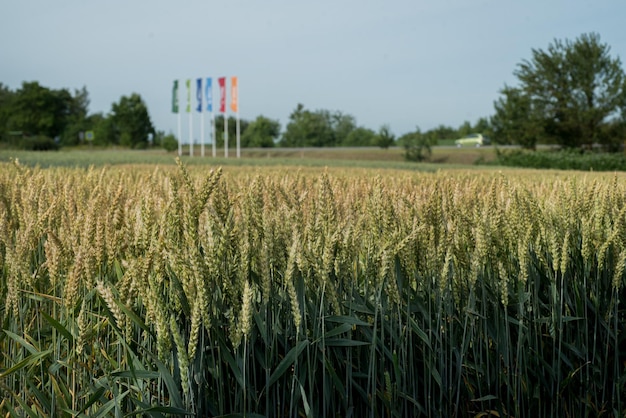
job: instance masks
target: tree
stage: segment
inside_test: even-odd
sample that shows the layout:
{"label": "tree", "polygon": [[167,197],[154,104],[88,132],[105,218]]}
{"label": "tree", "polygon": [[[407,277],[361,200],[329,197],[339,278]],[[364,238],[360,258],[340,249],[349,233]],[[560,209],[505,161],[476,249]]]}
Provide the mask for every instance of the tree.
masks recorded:
{"label": "tree", "polygon": [[274,147],[276,139],[278,139],[280,132],[280,123],[276,120],[272,120],[261,115],[249,124],[241,137],[241,147],[261,147],[265,148]]}
{"label": "tree", "polygon": [[9,116],[6,122],[7,131],[22,131],[24,136],[33,136],[37,135],[55,138],[59,136],[68,124],[68,118],[71,112],[72,97],[67,90],[52,90],[42,86],[37,82],[23,82],[21,89],[16,91],[9,103]]}
{"label": "tree", "polygon": [[115,142],[123,146],[135,148],[142,148],[147,147],[150,135],[155,135],[155,130],[150,119],[147,108],[140,95],[135,92],[128,97],[123,95],[118,103],[113,103],[111,119],[115,133]]}
{"label": "tree", "polygon": [[460,125],[457,131],[457,137],[461,138],[473,133],[473,129],[471,123],[468,121],[464,121],[462,125]]}
{"label": "tree", "polygon": [[543,136],[543,131],[541,115],[533,105],[529,96],[524,94],[520,89],[508,87],[506,87],[500,92],[505,96],[494,103],[496,114],[491,118],[491,122],[493,129],[494,142],[501,144],[518,144],[525,148],[532,149],[536,149],[537,139]]}
{"label": "tree", "polygon": [[336,143],[335,133],[332,125],[330,112],[323,110],[313,112],[305,109],[302,104],[298,104],[296,108],[291,114],[285,131],[280,141],[280,146],[293,147],[297,147],[312,146],[316,147],[329,146],[334,146]]}
{"label": "tree", "polygon": [[[610,46],[601,43],[599,34],[592,33],[582,35],[573,42],[556,40],[546,50],[532,49],[532,59],[522,61],[514,72],[520,83],[520,87],[503,89],[502,93],[504,97],[495,103],[496,115],[494,121],[498,126],[498,134],[505,138],[515,138],[521,129],[528,129],[531,122],[534,134],[540,134],[547,142],[555,142],[565,147],[575,147],[585,144],[600,143],[609,146],[619,139],[612,136],[606,126],[618,126],[623,119],[626,111],[626,78],[619,58],[610,57]],[[526,123],[519,119],[524,117],[525,110],[531,112],[532,120]],[[506,121],[512,117],[517,117],[517,121]]]}
{"label": "tree", "polygon": [[449,140],[454,139],[459,137],[458,130],[451,127],[441,124],[435,128],[425,132],[423,134],[432,144],[436,144],[442,140]]}
{"label": "tree", "polygon": [[88,107],[90,102],[86,86],[81,89],[75,89],[70,101],[69,104],[67,119],[67,124],[61,135],[61,143],[64,145],[77,145],[80,141],[81,135],[86,131],[93,129],[88,119]]}
{"label": "tree", "polygon": [[353,132],[357,129],[356,119],[352,115],[344,114],[338,111],[332,114],[326,111],[329,116],[330,125],[334,133],[334,142],[336,145],[351,146],[371,145],[367,143],[369,135],[365,131],[361,131],[358,133]]}
{"label": "tree", "polygon": [[421,162],[429,158],[432,154],[432,141],[422,133],[418,126],[414,132],[405,134],[399,139],[399,143],[405,148],[405,159],[409,161]]}
{"label": "tree", "polygon": [[374,141],[375,145],[381,147],[379,148],[387,149],[395,143],[395,136],[391,133],[389,125],[385,125],[381,126],[379,130],[377,135],[375,136]]}
{"label": "tree", "polygon": [[0,141],[7,139],[8,133],[8,121],[11,114],[10,105],[11,107],[11,101],[14,95],[14,93],[7,87],[0,83]]}
{"label": "tree", "polygon": [[105,116],[100,113],[89,115],[86,122],[90,130],[93,130],[94,134],[93,145],[101,146],[105,146],[118,143],[117,133],[111,116]]}
{"label": "tree", "polygon": [[476,122],[473,128],[474,133],[480,133],[486,136],[491,137],[493,136],[493,132],[492,125],[489,119],[489,118],[484,117],[480,117]]}
{"label": "tree", "polygon": [[375,132],[367,128],[357,126],[355,118],[351,115],[325,110],[308,111],[302,104],[298,104],[290,116],[286,129],[281,138],[279,145],[287,147],[307,147],[358,146],[372,146],[375,141]]}
{"label": "tree", "polygon": [[357,127],[351,130],[347,136],[341,144],[343,146],[353,147],[366,146],[370,146],[374,145],[376,134],[373,130],[363,127]]}
{"label": "tree", "polygon": [[162,131],[158,131],[155,137],[158,141],[155,141],[155,146],[160,146],[168,152],[172,152],[178,150],[178,141],[173,133],[166,134]]}

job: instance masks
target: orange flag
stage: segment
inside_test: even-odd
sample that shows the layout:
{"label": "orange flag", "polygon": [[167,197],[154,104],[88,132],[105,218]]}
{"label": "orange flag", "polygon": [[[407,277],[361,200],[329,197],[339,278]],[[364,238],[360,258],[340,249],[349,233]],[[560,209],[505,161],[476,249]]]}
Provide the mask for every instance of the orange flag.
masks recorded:
{"label": "orange flag", "polygon": [[234,77],[231,77],[231,103],[230,107],[233,112],[238,112],[238,83],[237,85],[238,80],[236,76],[232,76]]}

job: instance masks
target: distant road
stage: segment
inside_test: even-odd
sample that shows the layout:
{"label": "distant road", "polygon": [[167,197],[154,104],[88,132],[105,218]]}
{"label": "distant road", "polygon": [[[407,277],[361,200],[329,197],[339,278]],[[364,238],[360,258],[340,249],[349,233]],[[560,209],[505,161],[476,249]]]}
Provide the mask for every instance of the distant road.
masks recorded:
{"label": "distant road", "polygon": [[[381,150],[381,148],[376,146],[367,146],[363,147],[284,147],[262,148],[245,148],[246,150],[253,151],[262,151],[283,152],[303,152],[327,150],[346,151],[360,150],[365,151]],[[455,145],[436,145],[431,148],[444,149],[491,149],[495,147],[494,145],[490,145],[478,147],[471,146],[459,147]],[[518,145],[499,145],[496,147],[504,149],[521,148]],[[387,149],[392,150],[403,150],[404,148],[400,146],[394,146]],[[540,145],[537,147],[544,147]]]}
{"label": "distant road", "polygon": [[432,148],[450,149],[454,148],[463,149],[479,149],[483,148],[490,149],[495,147],[507,149],[512,148],[520,148],[520,146],[518,145],[485,145],[478,147],[467,146],[465,147],[458,147],[455,145],[436,145]]}

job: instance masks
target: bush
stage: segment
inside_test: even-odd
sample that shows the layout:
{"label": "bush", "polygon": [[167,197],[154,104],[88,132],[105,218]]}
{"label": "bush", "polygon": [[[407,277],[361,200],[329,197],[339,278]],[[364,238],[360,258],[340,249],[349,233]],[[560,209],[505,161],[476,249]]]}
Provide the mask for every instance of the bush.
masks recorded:
{"label": "bush", "polygon": [[168,134],[162,138],[161,146],[164,149],[168,152],[171,152],[177,150],[178,146],[178,142],[176,138],[173,134]]}
{"label": "bush", "polygon": [[420,132],[418,127],[415,132],[406,134],[399,139],[399,141],[403,146],[405,150],[405,159],[408,161],[421,162],[427,160],[432,154],[432,141]]}
{"label": "bush", "polygon": [[58,143],[57,143],[51,138],[44,136],[33,136],[31,137],[26,137],[15,141],[15,147],[21,149],[25,150],[40,151],[57,151],[60,147]]}
{"label": "bush", "polygon": [[487,163],[495,165],[544,169],[578,170],[585,171],[626,171],[626,156],[619,154],[574,150],[544,151],[532,151],[516,150],[505,152],[497,150],[497,160]]}

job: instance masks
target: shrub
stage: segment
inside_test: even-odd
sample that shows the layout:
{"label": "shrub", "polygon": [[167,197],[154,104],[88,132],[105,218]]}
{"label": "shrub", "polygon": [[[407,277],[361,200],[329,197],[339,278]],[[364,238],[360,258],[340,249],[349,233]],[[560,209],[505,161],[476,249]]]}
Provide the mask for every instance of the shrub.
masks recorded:
{"label": "shrub", "polygon": [[405,150],[405,159],[408,161],[412,161],[419,162],[427,160],[432,154],[432,140],[422,133],[418,127],[415,132],[406,134],[399,139],[399,143],[401,143]]}
{"label": "shrub", "polygon": [[574,150],[544,151],[530,151],[522,150],[502,151],[498,150],[496,160],[485,164],[542,169],[578,170],[587,171],[626,171],[626,157],[624,154]]}
{"label": "shrub", "polygon": [[22,138],[16,141],[16,144],[19,149],[37,151],[51,151],[58,150],[61,146],[51,138],[44,136],[33,136],[29,137]]}
{"label": "shrub", "polygon": [[161,144],[162,148],[166,150],[167,152],[171,152],[177,150],[178,148],[178,142],[176,138],[173,134],[169,134],[162,137]]}

